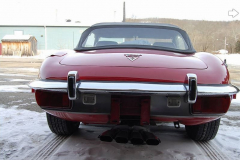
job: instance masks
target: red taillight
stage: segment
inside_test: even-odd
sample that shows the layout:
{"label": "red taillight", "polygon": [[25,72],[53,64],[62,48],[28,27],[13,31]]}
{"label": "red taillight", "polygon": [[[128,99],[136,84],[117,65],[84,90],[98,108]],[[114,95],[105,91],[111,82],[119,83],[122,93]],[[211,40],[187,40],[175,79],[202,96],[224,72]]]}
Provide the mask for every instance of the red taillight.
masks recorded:
{"label": "red taillight", "polygon": [[45,91],[39,90],[35,90],[35,94],[36,100],[39,106],[43,108],[52,108],[67,109],[71,107],[70,102],[68,98],[68,94],[66,93],[59,92]]}
{"label": "red taillight", "polygon": [[30,92],[35,93],[35,90],[33,89],[30,90],[32,91]]}
{"label": "red taillight", "polygon": [[211,114],[226,113],[228,111],[231,101],[230,97],[228,96],[224,96],[226,97],[198,97],[196,103],[192,105],[192,112],[195,114]]}
{"label": "red taillight", "polygon": [[237,94],[234,94],[232,97],[232,99],[236,99],[237,98]]}

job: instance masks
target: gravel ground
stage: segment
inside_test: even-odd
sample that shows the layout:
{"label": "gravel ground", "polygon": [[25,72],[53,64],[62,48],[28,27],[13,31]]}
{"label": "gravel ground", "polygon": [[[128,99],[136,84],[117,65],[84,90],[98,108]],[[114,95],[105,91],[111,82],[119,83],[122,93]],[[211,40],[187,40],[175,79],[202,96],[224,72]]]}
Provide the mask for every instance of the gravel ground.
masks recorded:
{"label": "gravel ground", "polygon": [[[17,92],[0,92],[0,105],[5,108],[13,108],[26,109],[31,111],[42,112],[43,112],[38,106],[36,103],[34,94],[32,93],[30,88],[27,88],[28,83],[36,79],[37,79],[39,69],[43,60],[36,59],[30,58],[1,58],[0,56],[0,86],[2,87],[9,88],[13,87],[16,91]],[[22,90],[22,92],[19,93],[19,90]],[[14,86],[18,86],[16,87],[14,88]]]}

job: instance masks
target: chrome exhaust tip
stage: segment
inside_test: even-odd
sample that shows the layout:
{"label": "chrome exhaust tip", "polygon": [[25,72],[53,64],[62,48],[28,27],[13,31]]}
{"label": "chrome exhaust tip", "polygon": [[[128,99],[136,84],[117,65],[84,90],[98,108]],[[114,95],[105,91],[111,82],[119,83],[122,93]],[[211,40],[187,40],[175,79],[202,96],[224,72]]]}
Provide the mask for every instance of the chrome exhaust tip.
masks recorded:
{"label": "chrome exhaust tip", "polygon": [[132,131],[131,133],[130,140],[133,145],[140,145],[144,143],[143,137],[142,136],[140,132],[136,131]]}
{"label": "chrome exhaust tip", "polygon": [[145,131],[143,131],[142,134],[146,143],[149,145],[159,145],[157,144],[161,143],[160,139],[153,134],[153,133]]}
{"label": "chrome exhaust tip", "polygon": [[118,143],[127,143],[128,141],[129,135],[129,131],[127,130],[120,130],[117,135],[116,134],[115,141]]}
{"label": "chrome exhaust tip", "polygon": [[104,132],[100,135],[99,135],[98,139],[99,137],[101,141],[108,142],[113,142],[111,141],[115,138],[116,132],[115,130],[108,130]]}

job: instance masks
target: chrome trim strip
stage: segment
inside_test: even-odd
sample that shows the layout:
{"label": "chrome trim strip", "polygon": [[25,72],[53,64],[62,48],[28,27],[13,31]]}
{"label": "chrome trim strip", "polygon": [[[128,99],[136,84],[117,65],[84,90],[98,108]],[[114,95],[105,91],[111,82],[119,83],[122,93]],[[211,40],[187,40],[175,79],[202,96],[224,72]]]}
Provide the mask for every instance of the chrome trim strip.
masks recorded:
{"label": "chrome trim strip", "polygon": [[157,93],[161,92],[166,93],[180,93],[185,94],[186,92],[185,88],[183,85],[173,84],[167,84],[169,85],[163,84],[143,83],[115,82],[81,82],[81,84],[78,88],[78,90],[82,92],[93,91],[116,92],[123,92],[142,93]]}
{"label": "chrome trim strip", "polygon": [[65,111],[57,110],[43,109],[43,110],[51,112],[51,111],[58,112],[68,113],[75,114],[89,115],[111,115],[111,113],[94,113],[90,112],[92,113],[88,112],[74,112],[63,110]]}
{"label": "chrome trim strip", "polygon": [[236,86],[232,85],[213,86],[209,85],[201,85],[203,86],[198,86],[198,95],[206,96],[209,95],[225,95],[230,93],[232,94],[230,95],[235,94],[239,92],[239,90]]}
{"label": "chrome trim strip", "polygon": [[202,115],[196,115],[182,116],[167,115],[150,115],[150,119],[152,117],[167,118],[214,118],[225,115],[226,114],[213,114],[215,115],[211,114],[212,115],[208,114],[210,115],[204,114],[200,114]]}
{"label": "chrome trim strip", "polygon": [[[108,92],[119,93],[123,92],[134,93],[139,93],[168,94],[175,94],[182,95],[186,94],[189,88],[188,85],[181,84],[155,83],[151,83],[129,82],[105,82],[84,81],[80,82],[76,82],[76,88],[78,85],[78,90],[81,92],[95,93]],[[239,92],[238,88],[230,84],[228,85],[198,85],[198,96],[206,96],[219,95],[217,96],[226,95],[231,95],[235,94]],[[30,82],[29,87],[34,89],[49,90],[66,90],[67,92],[67,82],[65,81],[42,80],[41,80],[36,80],[38,81]]]}
{"label": "chrome trim strip", "polygon": [[[76,100],[77,96],[77,94],[76,89],[77,91],[76,81],[78,78],[78,72],[76,71],[69,71],[68,74],[67,78],[68,82],[67,81],[68,85],[67,83],[68,89],[67,88],[68,92],[68,98],[71,100]],[[70,77],[74,77],[73,87],[72,85],[73,89],[72,87],[75,96],[73,97],[70,96],[69,89],[69,79]]]}
{"label": "chrome trim strip", "polygon": [[[169,118],[214,118],[225,115],[226,114],[218,114],[210,115],[202,114],[200,115],[195,115],[183,116],[167,115],[150,115],[150,119],[152,117]],[[73,112],[65,110],[63,111],[58,110],[54,110],[44,109],[46,111],[62,112],[67,113],[76,114],[91,115],[110,115],[110,113],[94,113],[90,112],[92,113],[88,112]]]}
{"label": "chrome trim strip", "polygon": [[66,81],[52,80],[35,80],[37,81],[30,82],[30,84],[28,86],[33,89],[38,89],[49,90],[53,89],[53,90],[57,89],[58,90],[62,90],[62,89],[67,91],[67,83]]}

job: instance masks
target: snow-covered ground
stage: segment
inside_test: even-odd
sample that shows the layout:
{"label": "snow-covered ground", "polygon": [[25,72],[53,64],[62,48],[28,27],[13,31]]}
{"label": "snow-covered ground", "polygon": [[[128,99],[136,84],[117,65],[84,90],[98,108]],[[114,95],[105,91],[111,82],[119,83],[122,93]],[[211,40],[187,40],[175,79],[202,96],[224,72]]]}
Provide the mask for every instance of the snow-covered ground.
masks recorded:
{"label": "snow-covered ground", "polygon": [[[99,127],[81,125],[78,133],[68,138],[64,144],[52,155],[53,159],[63,159],[70,156],[73,159],[96,159],[94,158],[104,159],[104,157],[108,159],[117,159],[122,157],[123,159],[147,159],[145,158],[154,159],[160,158],[167,159],[184,159],[189,158],[196,159],[200,158],[198,154],[203,154],[201,153],[195,143],[185,136],[185,130],[178,130],[173,127],[164,130],[164,126],[157,132],[153,132],[161,138],[164,138],[159,146],[134,146],[130,144],[118,144],[115,142],[109,143],[100,141],[97,137],[100,133],[107,129],[106,127]],[[18,107],[5,109],[0,106],[0,159],[23,159],[34,158],[33,156],[42,148],[48,147],[46,145],[50,143],[49,141],[54,141],[55,144],[59,142],[53,139],[56,137],[49,129],[47,123],[45,113],[39,113],[26,110],[14,109]],[[222,118],[221,125],[217,136],[212,143],[219,147],[224,154],[230,157],[231,160],[236,160],[240,158],[240,117],[239,119],[240,111],[233,112],[229,111],[226,118]],[[236,118],[238,120],[232,120]],[[180,147],[186,147],[183,149]],[[131,158],[126,157],[131,156]]]}
{"label": "snow-covered ground", "polygon": [[234,65],[240,65],[240,54],[216,54],[217,58],[218,56],[223,62],[225,58],[227,62],[227,64]]}
{"label": "snow-covered ground", "polygon": [[19,106],[14,106],[11,108],[5,109],[0,106],[0,159],[24,159],[28,156],[31,155],[34,149],[38,148],[47,137],[51,133],[46,122],[45,113],[39,113],[26,110],[14,109],[12,108],[16,108]]}
{"label": "snow-covered ground", "polygon": [[0,92],[31,92],[31,89],[26,85],[0,85]]}

